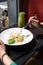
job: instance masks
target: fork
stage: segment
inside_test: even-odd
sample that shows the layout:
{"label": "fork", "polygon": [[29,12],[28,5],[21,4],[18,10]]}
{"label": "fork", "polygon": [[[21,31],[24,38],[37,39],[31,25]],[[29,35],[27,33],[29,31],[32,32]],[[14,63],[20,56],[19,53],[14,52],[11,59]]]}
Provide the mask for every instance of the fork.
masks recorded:
{"label": "fork", "polygon": [[21,31],[26,28],[29,24],[28,23],[23,27],[21,29],[19,35],[23,32]]}

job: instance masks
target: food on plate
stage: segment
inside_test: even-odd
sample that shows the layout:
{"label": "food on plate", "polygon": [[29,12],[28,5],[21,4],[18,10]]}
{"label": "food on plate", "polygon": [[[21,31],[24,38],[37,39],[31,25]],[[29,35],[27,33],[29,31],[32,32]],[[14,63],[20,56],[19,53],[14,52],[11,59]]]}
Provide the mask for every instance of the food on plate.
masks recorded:
{"label": "food on plate", "polygon": [[15,32],[11,32],[13,33],[10,33],[8,41],[8,44],[18,43],[19,42],[23,42],[25,35],[19,35],[19,33]]}
{"label": "food on plate", "polygon": [[16,41],[13,39],[9,39],[8,42],[10,44],[14,43]]}
{"label": "food on plate", "polygon": [[9,37],[10,39],[14,39],[14,38],[18,37],[19,34],[16,32],[11,32]]}

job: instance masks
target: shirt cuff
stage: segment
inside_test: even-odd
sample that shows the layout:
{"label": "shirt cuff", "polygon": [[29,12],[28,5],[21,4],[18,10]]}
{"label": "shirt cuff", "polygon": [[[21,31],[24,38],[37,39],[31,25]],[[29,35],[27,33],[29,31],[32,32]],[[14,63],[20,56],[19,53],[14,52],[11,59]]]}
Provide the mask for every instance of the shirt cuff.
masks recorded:
{"label": "shirt cuff", "polygon": [[18,65],[14,62],[13,62],[9,65]]}

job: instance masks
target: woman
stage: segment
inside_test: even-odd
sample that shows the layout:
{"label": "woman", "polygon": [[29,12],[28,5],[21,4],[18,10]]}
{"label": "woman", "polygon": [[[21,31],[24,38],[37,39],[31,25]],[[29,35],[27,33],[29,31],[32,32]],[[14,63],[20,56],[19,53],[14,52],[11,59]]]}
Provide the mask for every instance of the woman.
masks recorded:
{"label": "woman", "polygon": [[[7,55],[5,46],[1,40],[0,41],[0,60],[2,61],[3,65],[18,65]],[[6,63],[6,61],[7,61],[7,62]]]}
{"label": "woman", "polygon": [[6,29],[9,25],[8,15],[8,11],[6,10],[5,9],[2,13],[2,17],[4,25],[3,25]]}

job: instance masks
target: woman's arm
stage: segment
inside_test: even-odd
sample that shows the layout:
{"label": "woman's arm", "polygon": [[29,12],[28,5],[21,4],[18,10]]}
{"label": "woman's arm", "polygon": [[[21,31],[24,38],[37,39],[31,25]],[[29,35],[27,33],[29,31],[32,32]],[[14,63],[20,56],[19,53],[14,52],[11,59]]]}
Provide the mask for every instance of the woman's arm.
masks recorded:
{"label": "woman's arm", "polygon": [[[5,51],[3,51],[1,52],[1,60],[5,65],[9,65],[13,62],[10,58]],[[3,61],[2,61],[2,56],[3,56]],[[6,55],[4,55],[6,53]],[[4,56],[3,55],[4,55]]]}
{"label": "woman's arm", "polygon": [[0,57],[1,61],[5,64],[3,65],[18,65],[14,62],[13,61],[7,54],[5,50],[5,46],[1,40],[0,43]]}

